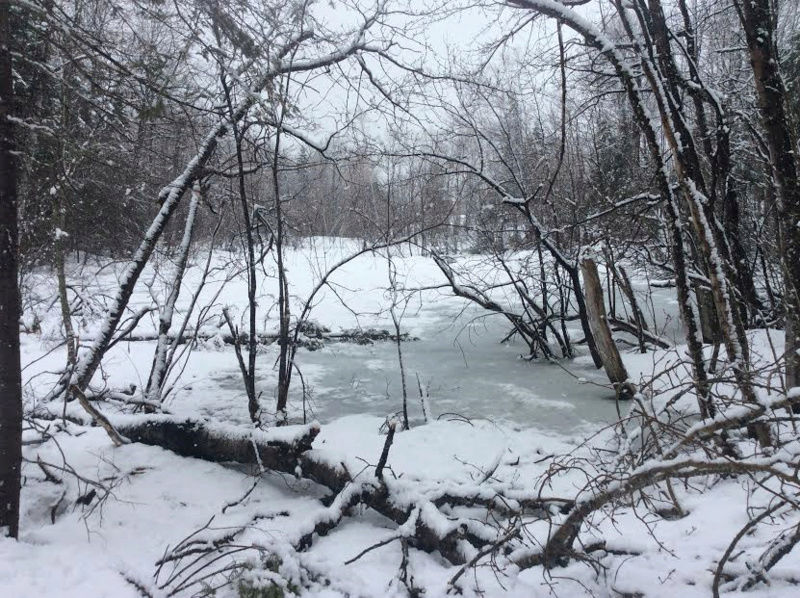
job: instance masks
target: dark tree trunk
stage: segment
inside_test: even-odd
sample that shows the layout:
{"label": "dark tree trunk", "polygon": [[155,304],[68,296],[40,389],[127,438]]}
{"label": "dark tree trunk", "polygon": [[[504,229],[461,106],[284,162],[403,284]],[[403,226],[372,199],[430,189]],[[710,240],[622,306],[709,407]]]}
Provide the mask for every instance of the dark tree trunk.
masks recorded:
{"label": "dark tree trunk", "polygon": [[796,144],[786,106],[786,89],[781,75],[775,37],[775,22],[770,0],[746,0],[736,4],[746,36],[763,125],[765,141],[769,150],[773,173],[773,182],[777,197],[782,241],[781,256],[785,288],[784,298],[785,320],[786,388],[800,386],[800,281],[800,184],[798,180],[798,169],[794,149]]}
{"label": "dark tree trunk", "polygon": [[764,308],[755,286],[755,279],[753,269],[750,264],[746,251],[741,241],[740,208],[737,193],[729,187],[725,194],[723,223],[726,236],[730,243],[731,261],[736,273],[736,281],[742,321],[746,323],[751,322],[756,322],[759,315],[763,312]]}
{"label": "dark tree trunk", "polygon": [[255,246],[256,241],[251,216],[251,212],[246,191],[243,151],[244,130],[240,129],[237,123],[233,121],[234,107],[230,90],[223,75],[221,81],[226,97],[233,124],[232,128],[234,137],[238,172],[238,193],[242,214],[244,230],[244,239],[247,270],[248,326],[247,346],[248,350],[248,360],[246,366],[243,358],[239,361],[248,400],[248,410],[252,423],[258,423],[260,418],[260,408],[255,389],[255,371],[257,352],[256,338],[257,318],[257,302],[256,298],[257,286]]}
{"label": "dark tree trunk", "polygon": [[0,533],[16,538],[19,532],[19,508],[21,469],[21,438],[22,416],[20,353],[19,333],[20,303],[18,284],[17,164],[14,154],[14,130],[10,118],[14,102],[10,43],[9,2],[1,1],[0,6]]}

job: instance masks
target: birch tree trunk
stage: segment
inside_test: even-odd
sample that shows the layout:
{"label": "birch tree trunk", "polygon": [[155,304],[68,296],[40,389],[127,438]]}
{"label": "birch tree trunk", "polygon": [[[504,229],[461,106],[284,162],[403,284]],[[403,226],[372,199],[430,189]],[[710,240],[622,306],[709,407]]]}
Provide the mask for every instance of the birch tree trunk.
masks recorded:
{"label": "birch tree trunk", "polygon": [[145,392],[145,399],[154,404],[160,403],[170,363],[168,351],[171,343],[169,332],[173,321],[176,304],[179,296],[188,259],[196,217],[197,209],[201,196],[202,191],[199,184],[195,183],[192,194],[181,243],[179,249],[170,291],[165,304],[161,310],[159,321],[158,339],[151,370]]}

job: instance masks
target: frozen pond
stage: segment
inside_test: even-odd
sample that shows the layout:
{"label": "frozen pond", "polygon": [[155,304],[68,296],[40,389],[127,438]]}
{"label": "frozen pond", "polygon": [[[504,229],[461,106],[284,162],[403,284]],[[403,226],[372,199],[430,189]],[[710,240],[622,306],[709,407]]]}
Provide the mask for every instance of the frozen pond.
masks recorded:
{"label": "frozen pond", "polygon": [[[483,418],[507,425],[578,435],[577,429],[601,425],[617,419],[617,405],[604,373],[594,368],[584,346],[577,347],[579,358],[554,363],[521,359],[526,348],[516,341],[500,344],[511,328],[507,321],[453,295],[431,258],[407,254],[397,261],[407,292],[400,304],[400,327],[420,339],[402,344],[411,422],[422,420],[419,382],[428,395],[429,416]],[[378,342],[364,346],[351,343],[332,343],[317,351],[299,350],[296,361],[303,376],[293,375],[289,416],[294,422],[303,419],[303,380],[309,390],[306,415],[325,423],[346,415],[365,414],[384,417],[402,410],[402,390],[396,345],[391,342]],[[241,423],[249,422],[241,374],[232,347],[211,342],[195,349],[185,369],[175,368],[176,387],[165,405],[173,413],[191,413]],[[335,331],[359,326],[389,329],[392,296],[388,289],[386,258],[367,253],[338,271],[331,290],[318,294],[310,317]],[[324,271],[357,248],[346,242],[320,242],[320,246],[303,247],[289,254],[294,298],[307,298]],[[121,343],[108,355],[104,367],[109,386],[144,388],[154,349],[153,342]],[[673,289],[653,289],[652,302],[645,299],[646,280],[633,278],[643,311],[656,332],[673,341],[679,333]],[[63,365],[63,355],[31,335],[25,337],[26,362],[35,364],[24,372],[29,384],[37,384],[45,394],[49,375]],[[218,311],[227,304],[242,318],[246,284],[241,278],[224,278],[206,286],[200,302]],[[275,405],[277,345],[260,348],[257,366],[257,390],[262,408],[268,413]],[[275,277],[266,276],[258,290],[260,327],[267,332],[276,332]],[[491,285],[503,282],[480,256],[459,256],[459,269],[476,277],[475,283]],[[105,297],[117,285],[117,277],[105,270],[103,276],[88,277],[95,286],[89,292]],[[43,324],[45,338],[59,339],[62,327],[56,310],[50,310]],[[143,287],[134,298],[133,305],[137,309],[152,305],[154,297]],[[219,252],[217,274],[230,271],[233,255]],[[40,281],[40,296],[53,296],[52,279],[45,272]],[[187,289],[198,285],[199,268],[187,271]],[[209,318],[207,334],[223,330],[217,319]],[[142,320],[140,328],[156,330],[156,317]],[[584,336],[574,321],[569,332],[573,341]],[[617,296],[617,313],[623,318],[624,299]],[[499,301],[515,309],[512,302],[500,296]],[[191,294],[183,292],[181,301],[188,302]],[[91,327],[82,332],[89,337],[93,332]],[[291,313],[300,312],[298,302]]]}
{"label": "frozen pond", "polygon": [[[613,391],[593,383],[608,383],[602,372],[596,370],[584,359],[555,364],[543,362],[529,362],[519,357],[525,350],[520,343],[499,344],[509,329],[507,322],[499,316],[479,317],[483,312],[472,308],[460,316],[447,303],[425,307],[431,322],[416,341],[403,343],[402,347],[409,401],[409,415],[412,421],[422,418],[418,379],[429,394],[429,405],[434,417],[454,413],[470,418],[479,417],[514,425],[560,431],[611,421],[617,416]],[[388,341],[365,346],[350,344],[333,344],[314,352],[303,351],[299,362],[311,371],[312,400],[310,406],[314,417],[323,422],[343,415],[366,413],[382,416],[399,411],[402,406],[402,393],[396,345]]]}
{"label": "frozen pond", "polygon": [[[417,312],[401,320],[401,329],[411,331],[419,340],[402,343],[410,418],[413,423],[422,419],[419,382],[428,395],[429,416],[481,418],[516,427],[529,427],[561,433],[585,432],[616,420],[618,404],[603,371],[594,368],[585,346],[577,346],[578,358],[554,363],[521,359],[526,347],[518,342],[499,343],[511,329],[508,322],[477,307],[449,297],[421,302]],[[299,350],[297,361],[310,392],[306,406],[307,417],[324,423],[343,416],[358,414],[386,416],[402,410],[402,390],[396,345],[392,342],[376,342],[367,346],[350,343],[332,343],[317,351]],[[658,289],[654,294],[655,307],[650,310],[650,318],[657,321],[661,333],[672,339],[679,331],[670,289]],[[275,362],[277,350],[273,345],[260,360],[262,373],[257,383],[264,404],[269,404],[276,382],[274,371],[266,364]],[[295,420],[302,418],[302,384],[298,376],[293,376],[290,415]],[[223,389],[241,392],[241,378],[231,367],[226,375],[215,380]],[[570,335],[573,340],[583,337],[577,323],[573,321]],[[628,405],[622,404],[618,407],[624,413]]]}
{"label": "frozen pond", "polygon": [[[577,347],[579,358],[555,363],[522,360],[525,347],[519,342],[499,343],[511,328],[502,316],[492,315],[473,305],[462,311],[458,303],[444,300],[424,303],[418,315],[425,325],[412,327],[419,340],[402,344],[411,423],[422,418],[418,380],[429,395],[429,406],[434,418],[452,413],[471,418],[483,418],[515,426],[569,433],[579,428],[596,427],[617,419],[617,403],[604,372],[594,368],[584,346]],[[402,393],[396,344],[388,342],[379,342],[371,345],[333,344],[314,352],[302,351],[300,365],[309,369],[312,391],[310,410],[322,423],[343,415],[364,413],[382,416],[400,411],[402,407]],[[650,313],[661,334],[674,341],[681,334],[672,289],[654,289]],[[583,337],[576,322],[569,334],[573,340]]]}

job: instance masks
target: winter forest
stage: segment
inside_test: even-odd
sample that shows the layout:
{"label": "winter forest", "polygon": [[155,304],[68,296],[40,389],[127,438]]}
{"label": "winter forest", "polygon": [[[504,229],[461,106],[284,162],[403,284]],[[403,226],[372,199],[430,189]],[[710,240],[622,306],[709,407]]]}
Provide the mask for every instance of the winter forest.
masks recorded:
{"label": "winter forest", "polygon": [[9,598],[316,597],[791,598],[800,593],[800,3],[782,0],[0,0],[0,596]]}

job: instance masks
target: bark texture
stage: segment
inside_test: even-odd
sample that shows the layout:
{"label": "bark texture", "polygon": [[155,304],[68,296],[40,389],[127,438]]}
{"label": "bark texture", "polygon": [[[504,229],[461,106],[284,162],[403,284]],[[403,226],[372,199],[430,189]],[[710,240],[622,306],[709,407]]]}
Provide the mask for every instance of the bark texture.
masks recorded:
{"label": "bark texture", "polygon": [[10,40],[9,3],[4,1],[0,3],[0,532],[16,538],[19,532],[19,504],[21,469],[21,440],[22,416],[19,326],[20,312],[20,300],[18,284],[17,164],[14,152],[14,128],[10,118],[13,114],[14,102]]}
{"label": "bark texture", "polygon": [[773,170],[773,184],[777,198],[782,245],[781,258],[785,288],[784,299],[785,321],[786,388],[800,386],[800,278],[800,184],[798,180],[798,167],[794,150],[797,140],[791,124],[787,109],[787,93],[780,69],[780,62],[775,39],[775,21],[770,0],[743,0],[737,7],[746,37],[763,126],[764,136]]}
{"label": "bark texture", "polygon": [[613,339],[607,318],[603,297],[603,290],[595,261],[589,257],[584,256],[581,261],[580,265],[583,278],[587,315],[603,365],[605,371],[610,381],[618,391],[621,398],[630,398],[631,387],[628,381],[628,374],[622,360],[618,349]]}

